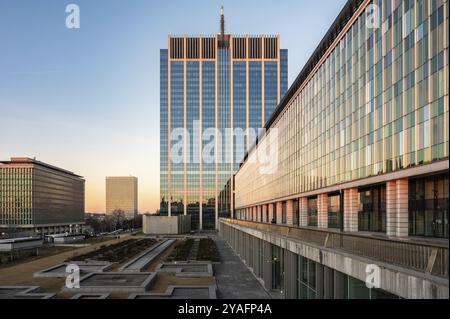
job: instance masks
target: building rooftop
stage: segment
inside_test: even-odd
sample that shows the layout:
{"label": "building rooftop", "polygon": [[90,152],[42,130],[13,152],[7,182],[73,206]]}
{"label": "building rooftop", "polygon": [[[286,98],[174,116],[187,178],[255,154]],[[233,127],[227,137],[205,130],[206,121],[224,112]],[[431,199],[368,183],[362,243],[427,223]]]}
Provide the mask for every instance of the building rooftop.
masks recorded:
{"label": "building rooftop", "polygon": [[35,165],[43,167],[54,170],[71,175],[77,177],[82,178],[82,176],[77,175],[72,172],[52,165],[39,161],[34,158],[22,157],[11,157],[10,161],[0,161],[0,164],[7,165],[22,164],[26,164]]}
{"label": "building rooftop", "polygon": [[0,239],[0,244],[15,243],[27,242],[32,241],[43,240],[39,237],[22,237],[20,238],[16,238]]}

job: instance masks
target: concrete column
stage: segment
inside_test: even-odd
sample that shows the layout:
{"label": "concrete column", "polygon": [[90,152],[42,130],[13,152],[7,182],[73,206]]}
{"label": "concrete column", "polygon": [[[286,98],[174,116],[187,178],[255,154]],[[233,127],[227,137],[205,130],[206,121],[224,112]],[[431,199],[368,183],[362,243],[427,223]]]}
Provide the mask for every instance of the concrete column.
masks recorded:
{"label": "concrete column", "polygon": [[305,197],[303,198],[299,198],[299,226],[307,226],[307,213],[308,205],[307,198]]}
{"label": "concrete column", "polygon": [[400,180],[388,181],[386,184],[386,231],[388,236],[404,237],[408,236],[408,188],[408,179],[398,179]]}
{"label": "concrete column", "polygon": [[293,200],[289,200],[286,202],[286,206],[287,216],[286,221],[288,225],[293,225]]}
{"label": "concrete column", "polygon": [[407,237],[409,232],[408,199],[409,201],[409,190],[408,179],[400,179],[396,181],[397,196],[396,200],[397,208],[397,237]]}
{"label": "concrete column", "polygon": [[262,208],[263,220],[261,221],[266,222],[271,222],[267,220],[266,219],[267,209],[267,205],[262,205]]}
{"label": "concrete column", "polygon": [[354,232],[358,231],[358,192],[357,188],[352,188],[350,189],[345,189],[344,192],[344,231],[350,232]]}
{"label": "concrete column", "polygon": [[387,181],[386,184],[386,232],[387,236],[396,236],[396,181],[394,180],[392,181]]}
{"label": "concrete column", "polygon": [[269,223],[271,223],[274,217],[274,205],[275,204],[272,203],[268,204],[269,216]]}
{"label": "concrete column", "polygon": [[333,289],[334,287],[334,278],[333,273],[334,275],[334,270],[331,268],[324,266],[324,277],[323,294],[323,298],[326,299],[333,299],[334,293]]}
{"label": "concrete column", "polygon": [[321,228],[328,228],[328,195],[326,194],[319,194],[317,199],[318,203],[318,227]]}
{"label": "concrete column", "polygon": [[276,210],[277,218],[276,216],[277,220],[277,224],[282,224],[282,203],[281,201],[276,203],[277,207],[277,212]]}

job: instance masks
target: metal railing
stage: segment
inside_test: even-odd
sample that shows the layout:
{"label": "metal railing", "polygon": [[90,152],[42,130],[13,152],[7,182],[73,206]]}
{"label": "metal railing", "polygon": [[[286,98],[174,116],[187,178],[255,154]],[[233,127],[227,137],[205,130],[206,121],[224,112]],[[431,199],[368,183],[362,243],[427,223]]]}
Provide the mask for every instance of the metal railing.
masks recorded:
{"label": "metal railing", "polygon": [[448,278],[449,245],[439,243],[415,241],[411,239],[380,238],[376,238],[366,234],[350,233],[327,229],[316,229],[304,227],[262,223],[236,219],[220,219],[224,222],[262,231],[305,242],[328,248],[334,249],[359,256],[412,269],[438,276]]}

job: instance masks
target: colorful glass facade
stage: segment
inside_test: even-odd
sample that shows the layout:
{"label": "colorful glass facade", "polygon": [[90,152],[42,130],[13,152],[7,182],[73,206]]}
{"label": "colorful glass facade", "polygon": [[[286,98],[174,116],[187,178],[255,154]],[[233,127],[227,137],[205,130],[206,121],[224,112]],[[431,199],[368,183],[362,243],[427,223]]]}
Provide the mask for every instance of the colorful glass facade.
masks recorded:
{"label": "colorful glass facade", "polygon": [[[279,111],[269,122],[268,133],[260,139],[277,153],[276,164],[277,168],[273,174],[260,173],[267,164],[257,160],[258,145],[248,155],[247,160],[236,174],[235,179],[236,205],[238,209],[275,201],[313,196],[320,193],[320,189],[336,191],[355,181],[361,181],[379,175],[386,175],[386,181],[395,173],[408,172],[408,168],[429,167],[423,171],[430,174],[436,173],[431,164],[445,161],[448,168],[449,145],[448,52],[449,21],[447,0],[388,1],[384,0],[369,1],[353,1],[357,8],[339,32],[319,56],[314,56],[315,63],[307,65],[300,75],[301,79],[288,93],[288,97],[279,107]],[[384,190],[377,191],[369,190],[366,199],[360,188],[360,205],[362,209],[359,220],[360,228],[369,231],[386,231]],[[371,26],[366,10],[368,5],[375,5],[379,13],[379,26]],[[448,226],[448,209],[442,222]],[[448,181],[448,172],[444,179]]]}

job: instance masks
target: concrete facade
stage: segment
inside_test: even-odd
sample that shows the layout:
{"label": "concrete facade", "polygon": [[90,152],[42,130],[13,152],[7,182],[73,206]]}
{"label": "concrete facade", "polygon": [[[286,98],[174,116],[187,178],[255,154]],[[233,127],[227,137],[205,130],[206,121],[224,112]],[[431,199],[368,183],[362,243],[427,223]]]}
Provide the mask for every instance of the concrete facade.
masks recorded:
{"label": "concrete facade", "polygon": [[191,215],[165,216],[143,215],[143,230],[144,234],[180,234],[189,233],[191,230]]}
{"label": "concrete facade", "polygon": [[351,232],[358,232],[358,189],[354,188],[350,189],[345,189],[344,192],[344,231]]}
{"label": "concrete facade", "polygon": [[85,180],[80,176],[61,168],[29,158],[14,157],[7,161],[0,161],[0,233],[5,233],[15,237],[17,233],[26,232],[45,234],[61,232],[61,227],[72,233],[81,233],[84,224],[85,202]]}
{"label": "concrete facade", "polygon": [[[323,298],[327,297],[341,299],[345,296],[338,297],[345,290],[331,283],[332,278],[344,275],[364,282],[367,277],[366,269],[368,265],[374,264],[374,260],[328,248],[326,244],[318,245],[297,240],[275,233],[267,232],[235,224],[222,220],[221,222],[220,235],[236,250],[265,285],[266,289],[271,289],[272,275],[272,247],[278,247],[283,250],[282,272],[286,273],[283,280],[284,290],[282,297],[287,298],[295,298],[295,287],[289,286],[297,281],[296,267],[290,265],[289,258],[305,257],[317,263],[316,277],[318,286],[322,289],[317,298]],[[375,262],[380,268],[380,284],[379,288],[391,294],[402,298],[427,299],[445,299],[449,297],[449,287],[448,278],[439,277],[387,263]]]}

